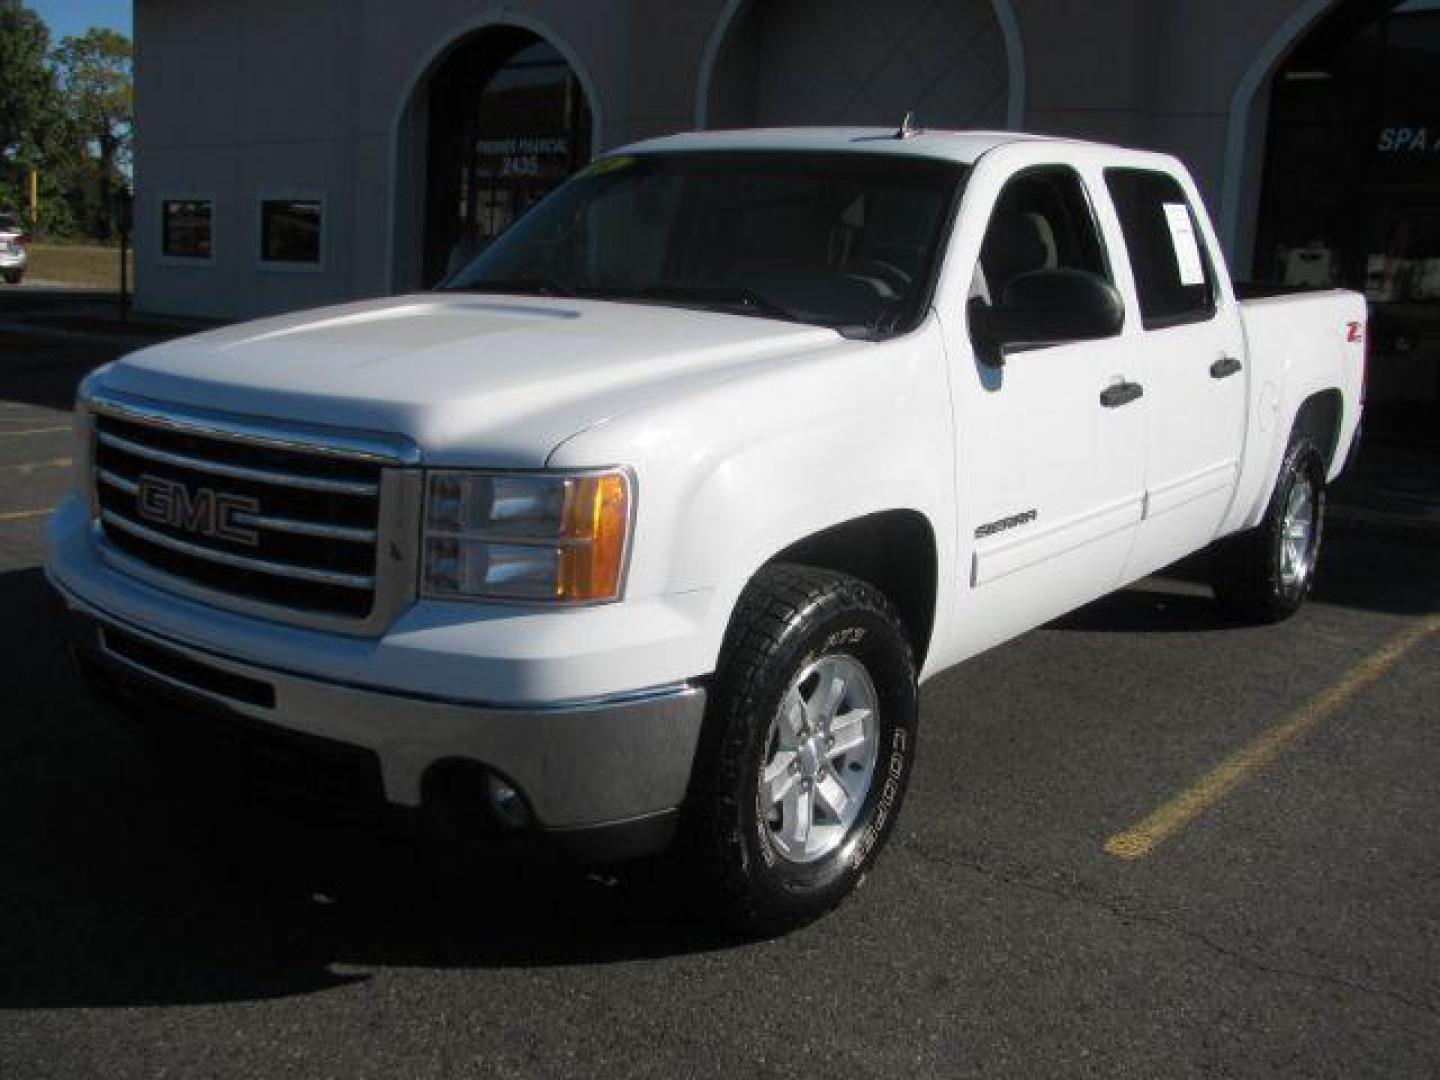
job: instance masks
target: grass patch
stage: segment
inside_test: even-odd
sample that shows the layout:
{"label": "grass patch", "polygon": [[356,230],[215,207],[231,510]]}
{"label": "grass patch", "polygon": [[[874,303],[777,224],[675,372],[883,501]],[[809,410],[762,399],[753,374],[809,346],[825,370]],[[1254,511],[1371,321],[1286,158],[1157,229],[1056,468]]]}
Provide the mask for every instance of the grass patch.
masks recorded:
{"label": "grass patch", "polygon": [[[119,248],[114,246],[67,244],[32,243],[29,248],[29,264],[26,274],[27,280],[52,282],[63,285],[102,287],[119,291]],[[133,251],[129,256],[129,280],[132,290],[134,281]]]}

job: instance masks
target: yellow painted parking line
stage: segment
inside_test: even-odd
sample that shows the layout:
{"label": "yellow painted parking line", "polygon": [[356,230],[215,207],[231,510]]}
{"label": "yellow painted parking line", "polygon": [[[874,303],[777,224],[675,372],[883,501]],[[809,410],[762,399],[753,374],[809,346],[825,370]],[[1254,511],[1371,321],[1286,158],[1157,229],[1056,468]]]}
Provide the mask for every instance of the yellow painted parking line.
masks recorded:
{"label": "yellow painted parking line", "polygon": [[34,462],[11,464],[0,464],[0,470],[11,470],[23,472],[28,474],[37,470],[51,468],[69,468],[74,464],[71,458],[57,458],[52,460]]}
{"label": "yellow painted parking line", "polygon": [[1272,762],[1286,749],[1384,675],[1411,649],[1440,630],[1440,614],[1424,619],[1399,634],[1348,671],[1340,681],[1312,699],[1286,719],[1220,763],[1183,793],[1162,805],[1135,826],[1109,837],[1102,846],[1105,853],[1122,860],[1140,860],[1151,854],[1158,845],[1202,814],[1254,773]]}
{"label": "yellow painted parking line", "polygon": [[0,523],[31,519],[48,515],[52,512],[50,509],[39,509],[37,510],[28,510],[20,511],[0,512]]}
{"label": "yellow painted parking line", "polygon": [[0,431],[0,438],[10,438],[26,436],[62,432],[67,432],[72,430],[69,425],[37,428],[17,431]]}

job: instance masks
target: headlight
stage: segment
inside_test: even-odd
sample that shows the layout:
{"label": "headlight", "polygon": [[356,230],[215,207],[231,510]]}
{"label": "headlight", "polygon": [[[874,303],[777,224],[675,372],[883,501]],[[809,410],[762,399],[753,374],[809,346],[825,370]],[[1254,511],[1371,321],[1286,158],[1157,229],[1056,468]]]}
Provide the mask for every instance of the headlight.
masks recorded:
{"label": "headlight", "polygon": [[437,471],[428,473],[423,548],[423,594],[440,599],[472,598],[577,603],[618,599],[622,580],[633,504],[630,476],[622,471],[570,474],[511,474],[468,471]]}

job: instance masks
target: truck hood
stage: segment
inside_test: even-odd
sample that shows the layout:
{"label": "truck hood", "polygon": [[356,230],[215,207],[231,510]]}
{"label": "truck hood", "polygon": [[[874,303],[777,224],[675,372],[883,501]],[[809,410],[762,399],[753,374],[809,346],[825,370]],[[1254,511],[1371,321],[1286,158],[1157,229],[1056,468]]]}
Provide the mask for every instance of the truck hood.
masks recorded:
{"label": "truck hood", "polygon": [[242,324],[147,348],[103,370],[101,386],[167,403],[278,421],[407,435],[418,443],[428,463],[540,467],[559,443],[576,433],[665,395],[683,392],[687,383],[730,376],[743,366],[842,344],[844,339],[828,328],[690,309],[603,301],[460,294],[422,294],[336,307]]}

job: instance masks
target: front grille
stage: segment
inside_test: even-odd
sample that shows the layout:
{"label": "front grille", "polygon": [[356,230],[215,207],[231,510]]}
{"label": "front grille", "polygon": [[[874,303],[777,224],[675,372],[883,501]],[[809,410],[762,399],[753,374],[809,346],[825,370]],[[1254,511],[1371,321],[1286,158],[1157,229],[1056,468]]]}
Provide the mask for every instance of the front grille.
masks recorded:
{"label": "front grille", "polygon": [[364,620],[376,603],[383,466],[374,461],[266,442],[248,442],[220,434],[100,413],[94,417],[94,484],[100,529],[110,547],[171,577],[211,591],[296,611]]}

